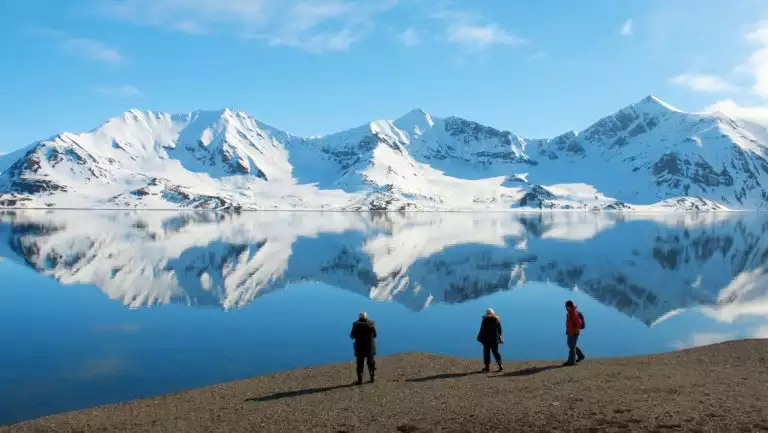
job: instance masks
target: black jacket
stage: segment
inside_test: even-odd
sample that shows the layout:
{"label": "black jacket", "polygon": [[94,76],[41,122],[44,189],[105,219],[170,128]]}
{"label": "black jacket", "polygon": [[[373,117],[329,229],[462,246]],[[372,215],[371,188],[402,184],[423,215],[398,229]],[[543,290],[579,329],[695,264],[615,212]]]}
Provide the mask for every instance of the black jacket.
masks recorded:
{"label": "black jacket", "polygon": [[372,356],[376,354],[376,347],[375,340],[377,336],[377,332],[373,321],[361,319],[353,323],[353,324],[350,336],[354,340],[354,348],[355,356],[358,357]]}
{"label": "black jacket", "polygon": [[484,345],[498,345],[502,340],[502,327],[498,317],[492,316],[483,316],[480,329],[478,335],[477,340]]}

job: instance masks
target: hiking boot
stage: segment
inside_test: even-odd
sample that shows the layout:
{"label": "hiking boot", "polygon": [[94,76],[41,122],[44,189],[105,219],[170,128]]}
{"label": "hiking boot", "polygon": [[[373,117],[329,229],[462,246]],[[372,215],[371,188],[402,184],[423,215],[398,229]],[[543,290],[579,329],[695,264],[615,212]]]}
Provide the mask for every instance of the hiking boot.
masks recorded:
{"label": "hiking boot", "polygon": [[562,366],[575,366],[576,364],[575,362],[571,361],[567,361],[563,363]]}
{"label": "hiking boot", "polygon": [[582,362],[586,357],[584,355],[577,357],[576,363]]}
{"label": "hiking boot", "polygon": [[502,364],[500,364],[499,363],[497,372],[501,372],[504,371],[504,368]]}
{"label": "hiking boot", "polygon": [[490,371],[489,366],[485,366],[481,371],[482,373],[486,373]]}
{"label": "hiking boot", "polygon": [[372,369],[372,371],[370,371],[370,382],[373,383],[375,382],[375,373]]}

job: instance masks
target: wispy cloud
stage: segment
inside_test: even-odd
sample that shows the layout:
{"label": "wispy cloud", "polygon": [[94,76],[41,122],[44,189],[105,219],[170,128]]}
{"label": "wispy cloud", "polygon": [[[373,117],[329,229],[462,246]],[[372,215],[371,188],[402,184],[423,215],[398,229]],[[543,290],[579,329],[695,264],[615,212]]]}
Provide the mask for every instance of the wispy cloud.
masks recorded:
{"label": "wispy cloud", "polygon": [[435,17],[444,22],[446,27],[445,32],[445,40],[451,43],[474,49],[482,49],[497,45],[517,45],[529,42],[524,38],[520,37],[503,28],[495,23],[483,22],[482,17],[471,13],[458,11],[445,10],[435,14]]}
{"label": "wispy cloud", "polygon": [[732,99],[722,99],[706,107],[704,111],[711,112],[720,112],[735,118],[747,120],[761,124],[768,125],[768,106],[762,105],[745,106],[737,103]]}
{"label": "wispy cloud", "polygon": [[524,43],[525,39],[516,36],[499,27],[495,24],[479,25],[459,24],[450,28],[449,27],[447,40],[450,42],[479,48],[483,48],[494,45],[514,45]]}
{"label": "wispy cloud", "polygon": [[679,350],[684,349],[709,345],[731,340],[735,339],[737,335],[729,333],[710,332],[706,333],[694,333],[684,340],[673,342],[672,347]]}
{"label": "wispy cloud", "polygon": [[125,370],[129,366],[124,358],[116,356],[108,356],[104,357],[94,358],[87,359],[80,367],[65,374],[64,377],[68,379],[83,380],[92,380],[115,375]]}
{"label": "wispy cloud", "polygon": [[398,40],[404,45],[409,48],[414,47],[420,45],[421,41],[421,35],[419,31],[412,27],[406,29],[398,35]]}
{"label": "wispy cloud", "polygon": [[103,85],[94,87],[93,90],[98,94],[105,97],[116,98],[136,98],[144,96],[140,89],[132,85]]}
{"label": "wispy cloud", "polygon": [[[763,102],[754,102],[744,105],[733,99],[723,99],[707,107],[706,111],[720,111],[730,116],[756,122],[768,126],[768,21],[761,21],[754,26],[744,36],[745,41],[755,47],[747,59],[735,67],[735,72],[746,77],[751,77],[751,84],[745,85],[747,93],[751,93],[753,99],[759,98]],[[731,86],[730,90],[737,90]]]}
{"label": "wispy cloud", "polygon": [[62,50],[71,55],[87,59],[92,60],[115,64],[122,62],[124,58],[118,50],[99,40],[89,38],[72,36],[66,33],[57,30],[44,28],[34,28],[30,30],[32,34],[49,39],[55,42]]}
{"label": "wispy cloud", "polygon": [[620,34],[623,36],[628,37],[633,35],[634,33],[634,27],[633,20],[631,19],[627,19],[623,24],[621,28]]}
{"label": "wispy cloud", "polygon": [[752,92],[764,99],[768,99],[768,21],[762,21],[753,30],[745,35],[746,40],[757,47],[747,60],[745,64],[738,66],[738,70],[745,71],[754,77],[754,84],[752,87]]}
{"label": "wispy cloud", "polygon": [[735,86],[719,76],[702,74],[683,74],[670,78],[670,82],[687,87],[696,92],[722,92],[735,90]]}
{"label": "wispy cloud", "polygon": [[361,39],[374,28],[373,16],[394,6],[394,0],[362,2],[355,2],[339,0],[310,0],[297,2],[283,12],[283,19],[277,19],[261,36],[269,40],[270,44],[277,46],[286,46],[299,48],[313,52],[336,51],[345,51]]}
{"label": "wispy cloud", "polygon": [[208,33],[206,29],[198,23],[193,21],[180,21],[175,23],[173,27],[175,30],[190,34],[199,35],[203,35]]}
{"label": "wispy cloud", "polygon": [[264,41],[271,45],[293,47],[313,52],[344,51],[367,35],[374,27],[373,17],[396,6],[397,0],[371,0],[367,1],[339,0],[114,0],[102,0],[102,11],[110,17],[143,25],[161,27],[188,33],[199,34],[224,32]]}
{"label": "wispy cloud", "polygon": [[143,25],[168,27],[176,30],[195,29],[195,31],[202,29],[209,25],[238,23],[243,24],[250,24],[260,21],[266,14],[264,1],[260,0],[187,0],[183,1],[175,0],[100,0],[101,12],[111,17]]}

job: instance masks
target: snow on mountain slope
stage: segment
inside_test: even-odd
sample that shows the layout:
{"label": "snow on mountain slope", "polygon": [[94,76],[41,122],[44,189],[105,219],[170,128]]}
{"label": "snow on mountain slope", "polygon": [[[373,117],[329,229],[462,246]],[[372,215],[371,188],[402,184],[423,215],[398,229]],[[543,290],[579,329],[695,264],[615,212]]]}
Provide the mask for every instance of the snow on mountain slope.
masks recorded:
{"label": "snow on mountain slope", "polygon": [[765,129],[753,124],[739,123],[720,114],[690,114],[672,108],[655,98],[649,97],[597,122],[579,134],[561,136],[553,141],[540,143],[537,153],[550,161],[543,162],[529,175],[531,180],[546,184],[553,183],[578,182],[594,185],[605,194],[627,203],[648,205],[675,197],[697,197],[711,200],[730,208],[759,208],[764,206],[768,194],[763,187],[768,181],[768,154]]}
{"label": "snow on mountain slope", "polygon": [[551,139],[530,139],[457,117],[438,118],[416,109],[393,121],[380,120],[339,133],[309,138],[297,137],[253,119],[245,113],[229,110],[169,114],[132,110],[82,134],[63,133],[0,157],[0,206],[21,207],[390,210],[475,210],[529,208],[601,210],[680,210],[759,209],[768,201],[768,131],[756,124],[734,120],[722,114],[694,114],[682,112],[651,96],[595,123],[579,133],[570,132]]}
{"label": "snow on mountain slope", "polygon": [[0,214],[0,256],[30,267],[65,284],[92,284],[111,298],[133,308],[149,305],[176,303],[193,306],[241,307],[263,295],[298,282],[321,282],[359,293],[372,299],[397,301],[416,311],[440,302],[460,302],[500,291],[512,290],[527,282],[549,282],[570,290],[576,289],[647,324],[653,324],[671,312],[699,306],[726,320],[739,314],[753,314],[768,302],[763,269],[768,255],[767,226],[758,215],[575,213],[307,213],[266,212],[235,214],[196,212],[56,212],[14,211]]}

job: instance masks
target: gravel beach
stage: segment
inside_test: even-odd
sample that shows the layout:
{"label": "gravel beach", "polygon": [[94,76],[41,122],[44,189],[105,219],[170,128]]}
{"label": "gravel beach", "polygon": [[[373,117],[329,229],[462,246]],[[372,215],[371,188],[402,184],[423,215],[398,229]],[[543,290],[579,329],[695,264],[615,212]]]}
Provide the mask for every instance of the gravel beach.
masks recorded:
{"label": "gravel beach", "polygon": [[574,367],[561,367],[559,362],[540,361],[508,364],[502,373],[480,374],[481,361],[422,354],[404,354],[378,358],[379,370],[376,383],[353,386],[353,366],[351,362],[297,370],[141,400],[51,416],[1,428],[0,432],[294,432],[298,431],[319,432],[590,432],[633,431],[656,432],[768,432],[768,340],[743,340],[665,354],[624,358],[589,359]]}

